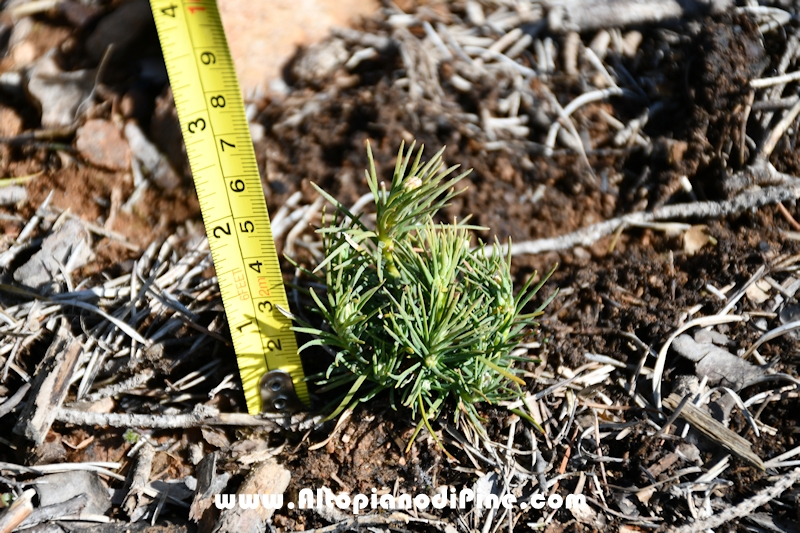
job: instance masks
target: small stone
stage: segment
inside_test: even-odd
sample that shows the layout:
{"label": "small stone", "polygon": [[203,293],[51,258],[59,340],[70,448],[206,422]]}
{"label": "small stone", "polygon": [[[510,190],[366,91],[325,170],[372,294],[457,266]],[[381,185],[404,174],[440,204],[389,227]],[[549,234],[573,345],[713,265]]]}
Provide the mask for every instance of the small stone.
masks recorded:
{"label": "small stone", "polygon": [[80,105],[89,98],[94,86],[95,76],[93,71],[87,70],[81,70],[70,72],[61,71],[50,53],[36,62],[29,73],[27,87],[29,95],[42,109],[41,125],[46,128],[54,128],[68,126],[73,123]]}
{"label": "small stone", "polygon": [[707,377],[709,386],[720,385],[730,387],[736,392],[750,382],[761,377],[764,373],[763,369],[748,362],[715,345],[699,344],[687,334],[682,334],[673,341],[672,347],[679,355],[696,362],[696,374],[700,377]]}
{"label": "small stone", "polygon": [[728,346],[731,342],[727,336],[719,332],[714,330],[698,329],[694,335],[694,340],[700,344],[714,344],[720,346]]}
{"label": "small stone", "polygon": [[779,319],[782,325],[797,321],[800,321],[800,305],[786,305],[781,310],[779,314]]}
{"label": "small stone", "polygon": [[110,170],[124,170],[130,168],[130,148],[119,129],[106,120],[93,119],[88,121],[77,130],[76,147],[83,157],[93,165]]}
{"label": "small stone", "polygon": [[134,120],[129,120],[125,126],[124,132],[130,146],[132,156],[142,165],[143,169],[150,177],[155,184],[165,191],[171,191],[180,186],[181,180],[165,157],[158,149],[145,135]]}
{"label": "small stone", "polygon": [[685,460],[689,462],[702,463],[701,455],[699,450],[694,444],[688,443],[683,443],[677,446],[677,451]]}
{"label": "small stone", "polygon": [[67,456],[67,452],[60,435],[53,431],[49,431],[42,442],[30,453],[28,459],[32,460],[33,464],[50,464],[61,463],[65,461]]}
{"label": "small stone", "polygon": [[348,60],[349,54],[342,39],[336,38],[331,38],[325,41],[309,46],[301,56],[292,70],[293,74],[300,80],[313,84],[319,84],[325,81]]}
{"label": "small stone", "polygon": [[16,281],[24,285],[38,289],[47,287],[62,270],[68,274],[76,269],[86,265],[93,256],[91,245],[91,238],[88,231],[79,220],[69,219],[53,233],[44,239],[41,249],[37,252],[24,264],[15,271],[13,276]]}
{"label": "small stone", "polygon": [[83,470],[77,470],[69,472],[50,474],[38,478],[35,489],[39,497],[41,507],[61,503],[81,494],[87,495],[88,499],[82,513],[103,515],[111,508],[111,500],[107,487],[101,480],[97,473]]}

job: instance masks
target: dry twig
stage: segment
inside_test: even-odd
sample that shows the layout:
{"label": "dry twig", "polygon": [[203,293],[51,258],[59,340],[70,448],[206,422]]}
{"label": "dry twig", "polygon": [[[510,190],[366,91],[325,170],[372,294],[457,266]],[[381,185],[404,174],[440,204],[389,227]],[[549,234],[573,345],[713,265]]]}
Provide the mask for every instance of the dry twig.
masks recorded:
{"label": "dry twig", "polygon": [[[787,186],[773,187],[742,192],[730,200],[715,202],[695,202],[687,204],[678,204],[661,207],[649,212],[634,213],[596,224],[563,236],[511,244],[511,255],[534,254],[568,249],[578,246],[591,246],[601,238],[611,234],[620,227],[657,221],[698,218],[718,218],[741,213],[747,210],[786,201],[800,199],[800,183]],[[507,253],[508,245],[502,245],[503,253]],[[486,253],[492,253],[493,247],[486,247]]]}
{"label": "dry twig", "polygon": [[785,491],[796,483],[800,478],[800,468],[797,468],[782,477],[772,486],[761,491],[754,496],[746,500],[735,506],[730,507],[721,513],[712,517],[676,528],[670,529],[671,533],[698,533],[709,530],[712,530],[734,519],[747,516],[761,506],[780,496]]}

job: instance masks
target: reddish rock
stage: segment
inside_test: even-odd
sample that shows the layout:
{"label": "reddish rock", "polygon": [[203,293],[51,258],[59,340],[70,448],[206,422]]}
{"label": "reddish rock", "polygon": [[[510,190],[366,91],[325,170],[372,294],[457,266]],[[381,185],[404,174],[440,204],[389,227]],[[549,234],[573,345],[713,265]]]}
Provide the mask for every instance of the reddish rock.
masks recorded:
{"label": "reddish rock", "polygon": [[92,164],[96,166],[111,170],[125,170],[130,168],[130,147],[118,128],[106,120],[93,119],[86,122],[77,132],[76,146],[83,158]]}
{"label": "reddish rock", "polygon": [[298,46],[312,44],[325,38],[332,26],[346,26],[357,17],[372,15],[379,7],[377,0],[353,0],[346,2],[339,0],[272,0],[268,2],[261,0],[220,0],[218,6],[243,92],[248,97],[260,95],[268,90],[269,82],[280,77],[282,68],[295,52]]}

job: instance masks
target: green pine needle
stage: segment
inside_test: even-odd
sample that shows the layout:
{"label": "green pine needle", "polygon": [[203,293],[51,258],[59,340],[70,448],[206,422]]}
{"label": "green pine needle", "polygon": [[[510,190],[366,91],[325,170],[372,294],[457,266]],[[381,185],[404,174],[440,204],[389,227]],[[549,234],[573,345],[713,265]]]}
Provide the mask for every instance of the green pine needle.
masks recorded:
{"label": "green pine needle", "polygon": [[369,169],[365,174],[376,205],[374,223],[364,216],[353,214],[320,188],[320,193],[337,207],[333,216],[323,215],[321,234],[325,258],[311,275],[327,286],[327,294],[310,293],[323,323],[319,328],[306,323],[294,329],[315,336],[302,349],[325,344],[336,356],[326,372],[315,377],[325,390],[348,387],[329,419],[387,389],[394,403],[409,409],[417,425],[409,447],[423,426],[433,433],[429,422],[436,419],[445,405],[452,405],[457,418],[464,413],[466,422],[485,434],[475,402],[495,403],[522,398],[522,381],[510,352],[538,325],[534,320],[549,301],[529,315],[521,312],[550,274],[532,288],[530,280],[515,297],[510,269],[510,253],[507,258],[496,251],[486,255],[483,244],[471,251],[469,230],[478,228],[461,223],[435,224],[432,217],[459,193],[453,188],[469,171],[453,177],[456,167],[444,168],[441,149],[427,164],[422,159],[422,147],[415,153],[413,144],[406,152],[402,144],[389,190],[378,179],[371,150],[368,144]]}

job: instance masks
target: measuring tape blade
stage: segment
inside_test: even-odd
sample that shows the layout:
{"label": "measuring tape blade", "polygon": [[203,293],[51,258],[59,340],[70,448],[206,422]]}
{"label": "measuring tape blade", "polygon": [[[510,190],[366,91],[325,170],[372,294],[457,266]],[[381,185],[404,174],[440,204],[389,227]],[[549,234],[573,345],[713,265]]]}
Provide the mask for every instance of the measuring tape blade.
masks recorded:
{"label": "measuring tape blade", "polygon": [[[212,0],[151,0],[151,5],[168,73],[227,317],[249,412],[253,415],[262,411],[262,379],[270,370],[289,373],[297,397],[308,406],[309,398],[291,321],[276,308],[289,308],[262,187],[239,86],[216,3]],[[276,391],[280,380],[275,380]]]}

